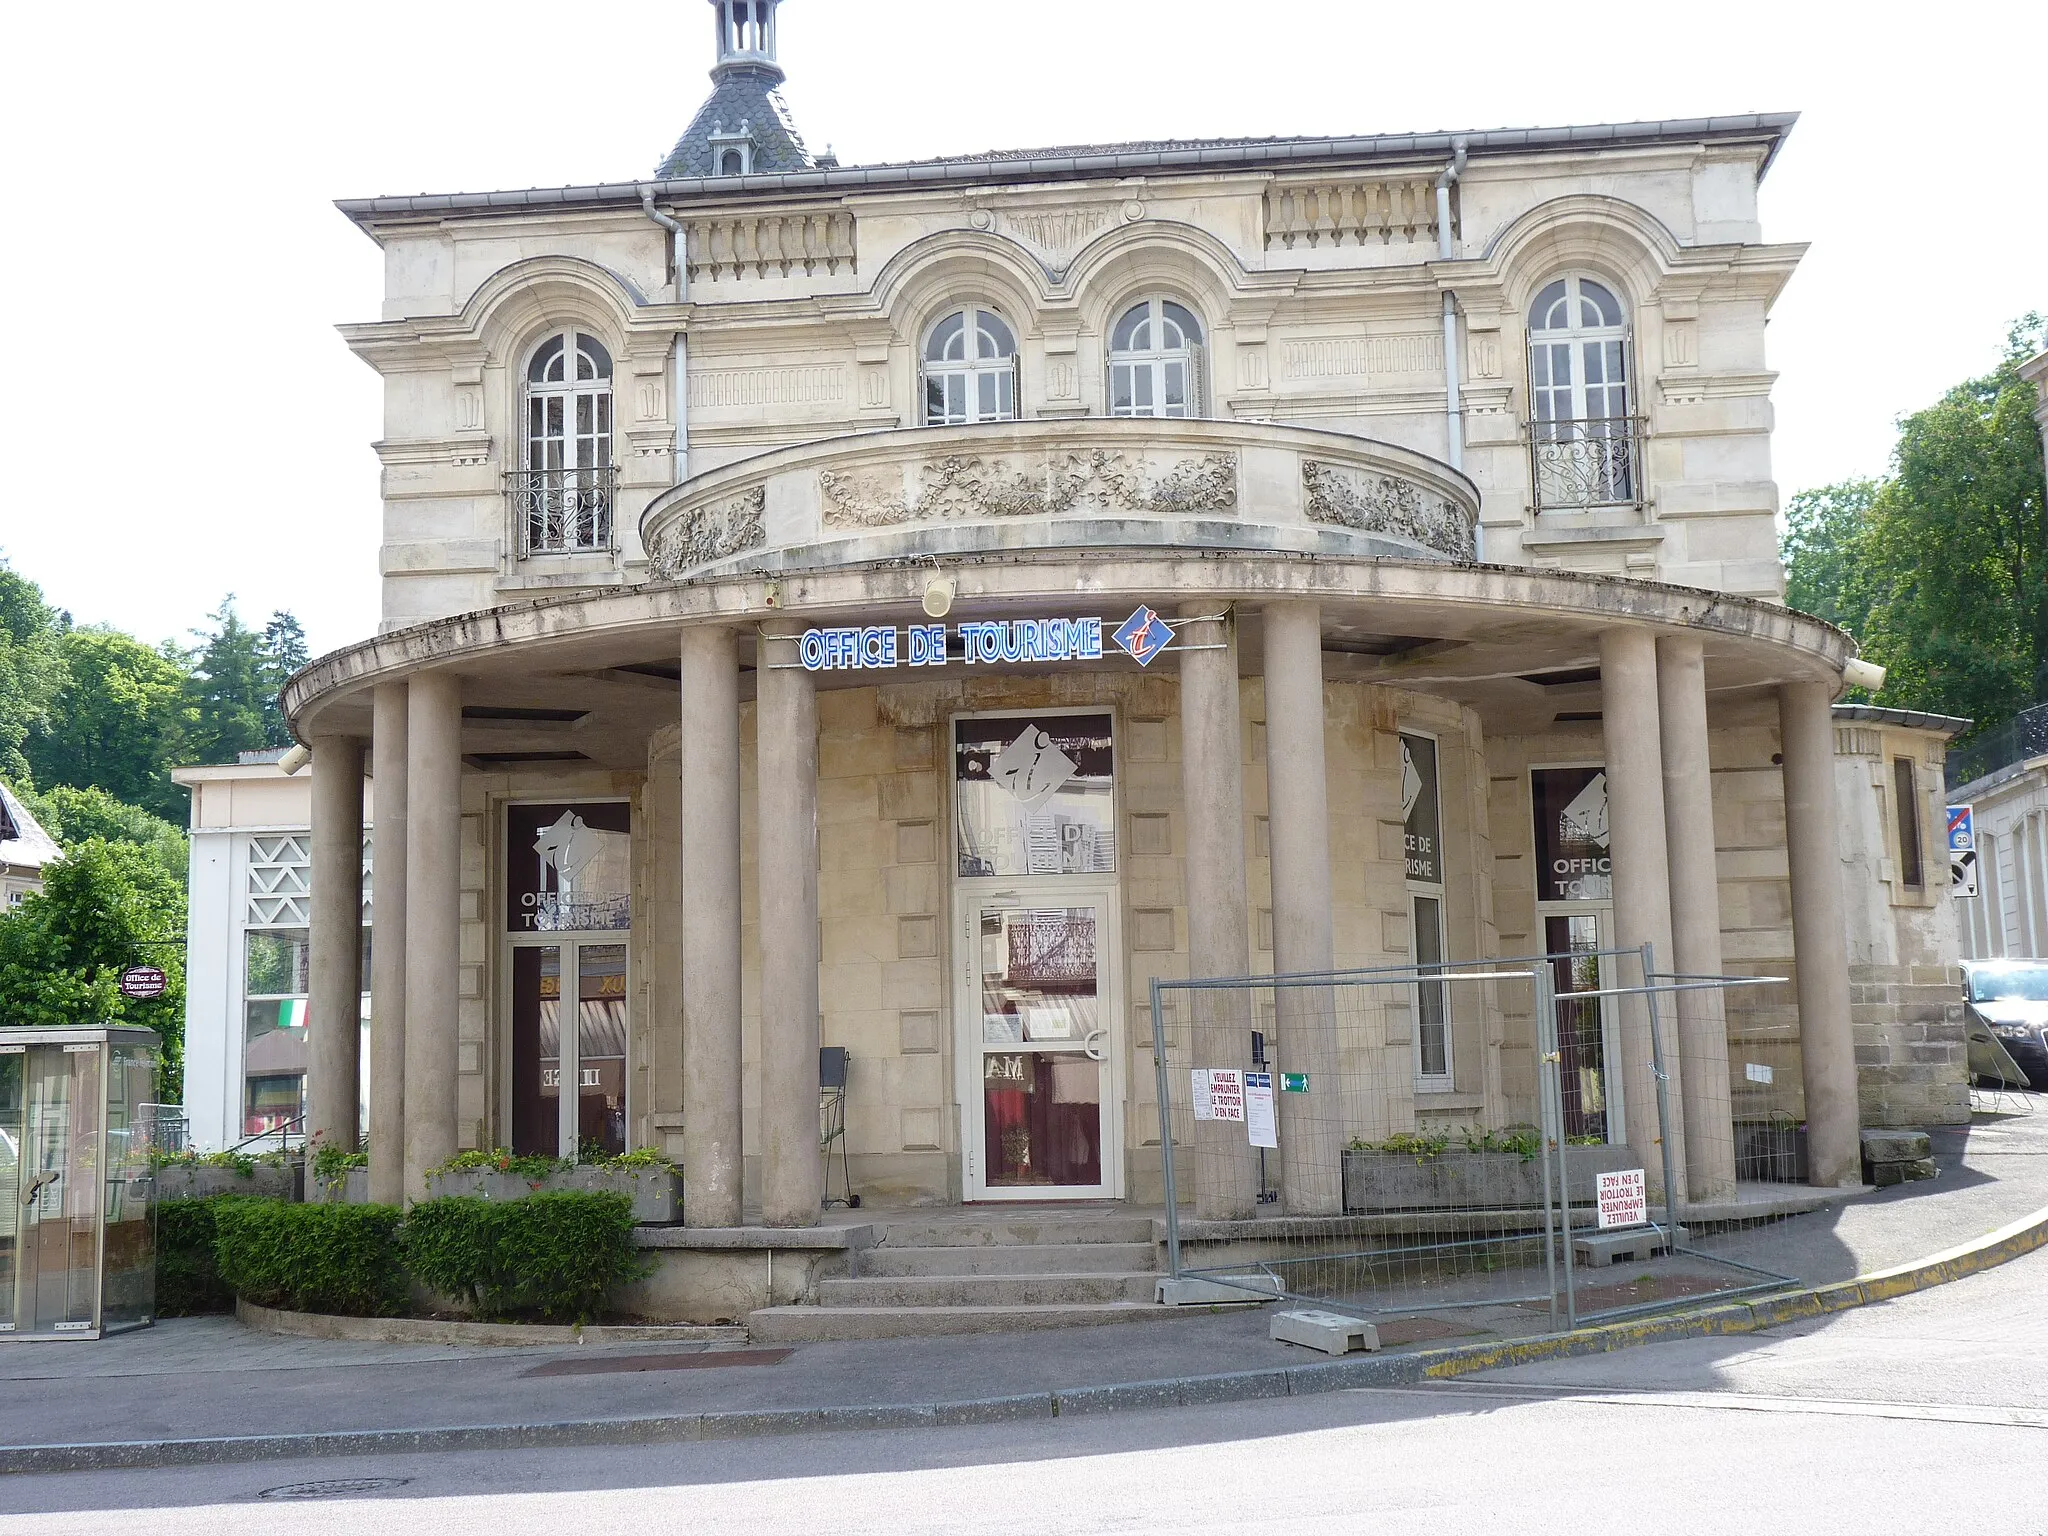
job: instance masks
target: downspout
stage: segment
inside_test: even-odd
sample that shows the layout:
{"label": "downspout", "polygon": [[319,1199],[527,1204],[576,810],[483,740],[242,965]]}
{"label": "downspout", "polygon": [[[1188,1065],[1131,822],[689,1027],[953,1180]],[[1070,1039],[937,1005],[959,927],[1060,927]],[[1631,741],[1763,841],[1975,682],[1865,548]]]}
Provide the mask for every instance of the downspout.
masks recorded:
{"label": "downspout", "polygon": [[[1444,289],[1442,306],[1448,460],[1452,467],[1462,471],[1464,447],[1461,410],[1456,301],[1452,290]],[[1461,176],[1467,157],[1467,139],[1461,135],[1452,139],[1453,158],[1435,182],[1439,259],[1447,263],[1456,259],[1451,226],[1451,190]],[[1483,561],[1483,526],[1474,522],[1475,558]]]}
{"label": "downspout", "polygon": [[[688,442],[686,388],[687,361],[685,333],[679,329],[674,336],[670,368],[670,399],[674,422],[673,466],[677,483],[688,477]],[[638,189],[643,213],[667,232],[667,267],[665,279],[671,288],[674,301],[680,303],[686,299],[686,234],[680,222],[655,207],[653,188],[643,185]]]}

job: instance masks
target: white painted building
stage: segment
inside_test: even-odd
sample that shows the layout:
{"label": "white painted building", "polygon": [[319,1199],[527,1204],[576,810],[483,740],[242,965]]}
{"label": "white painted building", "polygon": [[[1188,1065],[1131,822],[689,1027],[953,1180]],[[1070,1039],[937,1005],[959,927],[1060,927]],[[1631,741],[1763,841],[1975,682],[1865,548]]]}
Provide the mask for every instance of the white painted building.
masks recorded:
{"label": "white painted building", "polygon": [[[187,937],[185,1103],[192,1142],[201,1150],[216,1150],[296,1121],[304,1109],[310,867],[311,784],[307,775],[289,777],[278,769],[279,752],[248,753],[235,765],[181,767],[171,777],[191,792]],[[369,849],[366,835],[362,909],[366,947],[370,912]],[[372,787],[364,784],[365,804],[371,804]]]}
{"label": "white painted building", "polygon": [[41,891],[44,868],[62,857],[61,849],[5,783],[0,783],[0,912],[17,905],[26,896]]}

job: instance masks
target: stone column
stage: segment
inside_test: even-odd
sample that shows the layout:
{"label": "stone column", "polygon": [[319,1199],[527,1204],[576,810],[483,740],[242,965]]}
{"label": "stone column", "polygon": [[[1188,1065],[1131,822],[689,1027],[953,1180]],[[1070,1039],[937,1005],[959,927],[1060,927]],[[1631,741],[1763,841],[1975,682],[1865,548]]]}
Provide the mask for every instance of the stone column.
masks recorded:
{"label": "stone column", "polygon": [[[1674,969],[1696,977],[1722,974],[1721,926],[1702,642],[1695,635],[1681,634],[1657,639],[1659,711]],[[1699,1202],[1733,1196],[1736,1181],[1724,996],[1716,990],[1680,992],[1672,996],[1683,1068],[1686,1184],[1690,1198]]]}
{"label": "stone column", "polygon": [[[1604,631],[1599,639],[1609,818],[1614,940],[1616,948],[1632,949],[1651,942],[1657,970],[1672,971],[1673,947],[1655,638],[1649,630],[1622,628]],[[1624,1105],[1628,1144],[1642,1158],[1650,1187],[1662,1189],[1663,1151],[1647,1000],[1639,996],[1619,999],[1623,1057]],[[1656,997],[1665,1062],[1672,1159],[1677,1199],[1685,1198],[1683,1108],[1676,1036],[1669,993]],[[1615,984],[1628,987],[1642,981],[1638,965],[1625,955],[1614,968]]]}
{"label": "stone column", "polygon": [[460,679],[443,671],[415,674],[407,689],[406,919],[408,923],[405,968],[404,1190],[408,1201],[425,1198],[425,1171],[445,1161],[457,1151],[461,777]]}
{"label": "stone column", "polygon": [[685,1221],[690,1226],[729,1227],[742,1225],[742,1116],[739,699],[736,633],[725,626],[685,628],[681,643],[681,908]]}
{"label": "stone column", "polygon": [[[1319,605],[1309,601],[1269,603],[1264,610],[1265,682],[1269,830],[1275,969],[1279,974],[1325,972],[1334,964]],[[1307,1094],[1277,1094],[1284,1205],[1289,1215],[1341,1213],[1341,1152],[1346,1133],[1341,1117],[1334,992],[1326,988],[1276,988],[1277,1066],[1310,1076]]]}
{"label": "stone column", "polygon": [[311,870],[307,1038],[307,1136],[349,1152],[358,1146],[359,1112],[363,799],[363,745],[357,738],[320,734],[312,741]]}
{"label": "stone column", "polygon": [[378,685],[374,693],[372,764],[375,816],[373,859],[372,976],[371,980],[370,1199],[380,1204],[400,1204],[404,1197],[404,1122],[408,780],[407,685],[403,681]]}
{"label": "stone column", "polygon": [[1821,683],[1786,683],[1778,689],[1786,822],[1810,1183],[1825,1188],[1860,1182],[1860,1117],[1847,967],[1847,943],[1837,832],[1831,687]]}
{"label": "stone column", "polygon": [[797,665],[796,625],[764,629],[757,663],[758,869],[762,970],[761,995],[761,1106],[763,1221],[770,1226],[803,1226],[817,1223],[824,1194],[824,1169],[819,1140],[820,955],[817,811],[817,708],[812,676]]}
{"label": "stone column", "polygon": [[[1179,655],[1186,885],[1190,977],[1242,977],[1250,972],[1244,836],[1241,711],[1234,620],[1188,622],[1216,614],[1219,605],[1212,601],[1182,605],[1181,641],[1194,646],[1221,644],[1222,650],[1188,650]],[[1193,1158],[1182,1158],[1175,1171],[1191,1165],[1196,1216],[1205,1219],[1239,1219],[1256,1214],[1257,1159],[1241,1127],[1228,1122],[1194,1122]],[[1177,1023],[1190,1026],[1190,1055],[1180,1066],[1233,1066],[1248,1059],[1253,1022],[1250,991],[1174,992]]]}

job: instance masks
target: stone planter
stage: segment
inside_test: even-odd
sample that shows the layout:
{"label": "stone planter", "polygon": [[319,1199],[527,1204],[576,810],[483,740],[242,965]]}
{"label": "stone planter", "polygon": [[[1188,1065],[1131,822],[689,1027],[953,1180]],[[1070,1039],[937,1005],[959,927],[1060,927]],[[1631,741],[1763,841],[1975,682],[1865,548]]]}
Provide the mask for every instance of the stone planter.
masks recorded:
{"label": "stone planter", "polygon": [[360,1205],[370,1203],[368,1169],[350,1169],[333,1181],[324,1181],[309,1173],[306,1185],[306,1198],[309,1202]]}
{"label": "stone planter", "polygon": [[296,1167],[258,1164],[246,1176],[234,1168],[175,1164],[159,1169],[156,1176],[158,1200],[205,1197],[234,1194],[287,1199],[294,1198]]}
{"label": "stone planter", "polygon": [[[1475,1153],[1449,1149],[1437,1157],[1419,1159],[1410,1154],[1346,1150],[1343,1161],[1344,1210],[1349,1214],[1401,1210],[1513,1209],[1540,1208],[1543,1202],[1542,1162],[1509,1153]],[[1644,1166],[1642,1159],[1626,1146],[1576,1146],[1566,1149],[1572,1203],[1592,1204],[1597,1173]]]}
{"label": "stone planter", "polygon": [[634,1218],[639,1225],[672,1225],[682,1221],[682,1178],[680,1172],[669,1167],[577,1168],[555,1171],[537,1183],[516,1175],[487,1170],[458,1170],[428,1176],[427,1197],[470,1196],[495,1200],[519,1199],[540,1192],[570,1190],[624,1193],[631,1199]]}

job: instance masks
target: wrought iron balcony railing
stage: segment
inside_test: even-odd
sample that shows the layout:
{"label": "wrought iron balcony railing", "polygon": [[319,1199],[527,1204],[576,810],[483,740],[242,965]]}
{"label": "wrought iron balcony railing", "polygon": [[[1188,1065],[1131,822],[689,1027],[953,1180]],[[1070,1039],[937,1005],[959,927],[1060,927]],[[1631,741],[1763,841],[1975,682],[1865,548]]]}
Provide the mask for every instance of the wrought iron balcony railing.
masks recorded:
{"label": "wrought iron balcony railing", "polygon": [[1532,478],[1538,511],[1582,511],[1600,508],[1642,504],[1642,420],[1633,416],[1569,420],[1532,420],[1528,426]]}
{"label": "wrought iron balcony railing", "polygon": [[569,469],[524,469],[505,474],[507,494],[520,530],[520,556],[609,552],[614,548],[617,470],[607,466]]}

